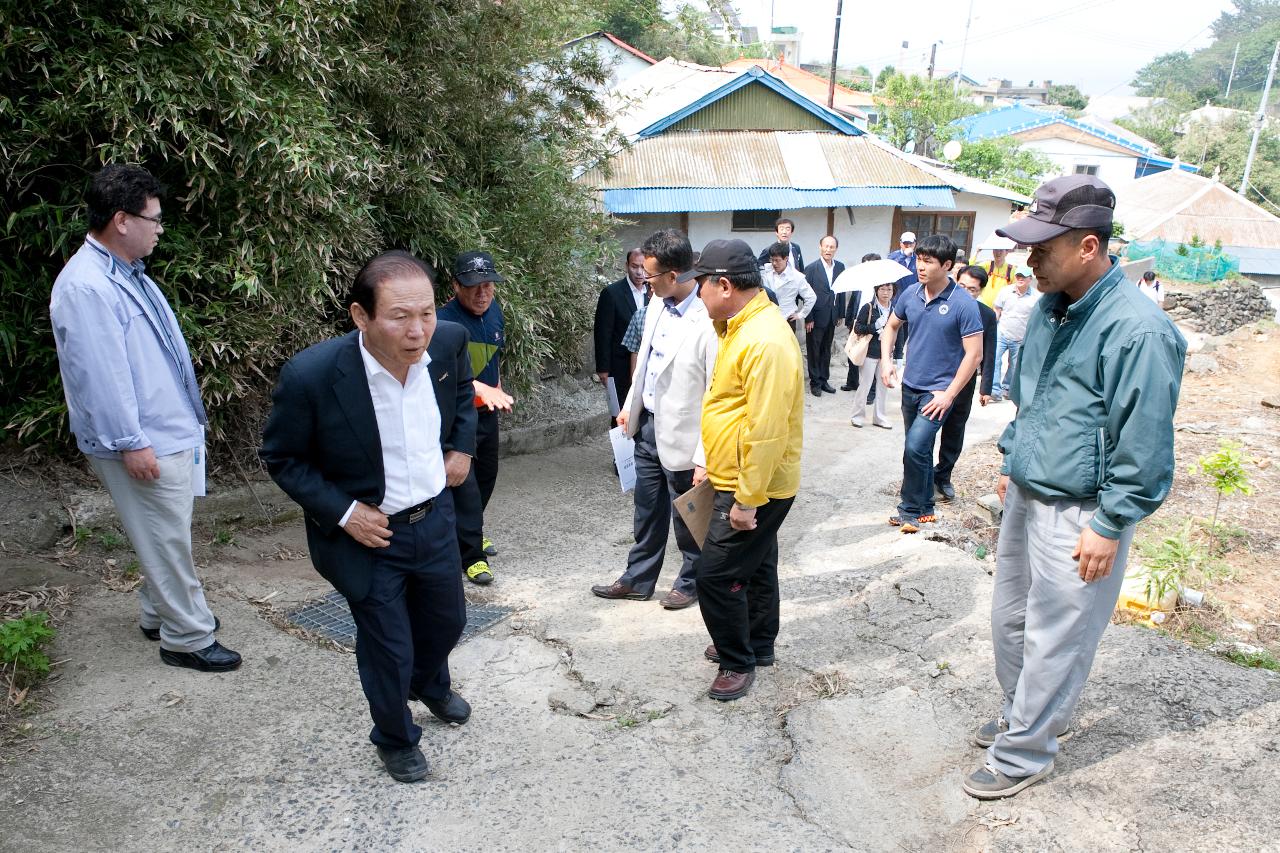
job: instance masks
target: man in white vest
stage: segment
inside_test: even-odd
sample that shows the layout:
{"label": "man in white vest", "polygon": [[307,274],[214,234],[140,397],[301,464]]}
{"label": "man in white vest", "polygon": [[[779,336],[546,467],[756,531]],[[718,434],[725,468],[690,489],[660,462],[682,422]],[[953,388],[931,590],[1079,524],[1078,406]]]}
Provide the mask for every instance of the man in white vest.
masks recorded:
{"label": "man in white vest", "polygon": [[654,293],[646,308],[643,333],[632,384],[616,422],[635,440],[634,545],[630,550],[626,570],[613,584],[591,586],[592,594],[607,599],[647,600],[653,596],[666,552],[669,525],[674,522],[676,540],[684,560],[670,592],[660,600],[665,609],[682,609],[697,602],[694,567],[701,550],[679,514],[672,514],[672,501],[705,477],[700,424],[702,399],[712,379],[718,340],[704,304],[699,299],[695,280],[678,281],[678,275],[693,268],[693,251],[686,234],[673,228],[655,232],[643,245],[645,276]]}

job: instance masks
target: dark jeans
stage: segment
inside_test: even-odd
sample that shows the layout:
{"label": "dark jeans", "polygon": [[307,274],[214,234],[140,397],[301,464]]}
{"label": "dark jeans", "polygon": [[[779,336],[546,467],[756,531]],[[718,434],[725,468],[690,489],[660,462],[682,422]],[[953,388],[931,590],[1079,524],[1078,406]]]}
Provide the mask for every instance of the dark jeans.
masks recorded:
{"label": "dark jeans", "polygon": [[830,366],[834,333],[834,324],[828,324],[822,327],[815,325],[812,331],[806,332],[806,345],[809,373],[809,381],[811,386],[819,386],[829,382],[830,374]]}
{"label": "dark jeans", "polygon": [[392,522],[389,546],[377,550],[369,594],[359,602],[348,602],[357,628],[356,658],[360,678],[374,724],[369,739],[379,747],[402,748],[418,744],[421,734],[406,704],[409,691],[431,699],[445,699],[451,687],[447,661],[467,621],[454,530],[455,520],[450,490],[444,489],[436,499],[434,508],[418,523]]}
{"label": "dark jeans", "polygon": [[630,549],[627,568],[620,580],[639,592],[650,594],[654,591],[664,562],[669,526],[673,526],[677,545],[683,556],[682,567],[671,588],[690,595],[696,594],[694,571],[700,549],[680,514],[673,511],[672,503],[675,498],[692,488],[693,470],[671,472],[662,467],[656,446],[654,417],[643,407],[638,417],[639,428],[635,437],[634,452],[636,483],[634,494],[634,546]]}
{"label": "dark jeans", "polygon": [[486,509],[495,488],[499,465],[499,420],[498,413],[482,409],[477,411],[478,415],[476,437],[477,447],[473,466],[475,470],[481,498],[482,509]]}
{"label": "dark jeans", "polygon": [[795,498],[773,499],[756,510],[757,528],[747,531],[734,530],[727,519],[734,502],[733,493],[717,491],[714,500],[714,512],[696,570],[700,609],[708,631],[720,657],[720,669],[748,673],[755,668],[757,656],[772,655],[779,628],[778,532]]}
{"label": "dark jeans", "polygon": [[977,374],[961,389],[947,417],[941,432],[937,464],[934,469],[934,482],[939,485],[951,483],[952,472],[963,448],[966,425],[971,413],[978,374]]}
{"label": "dark jeans", "polygon": [[933,392],[918,390],[904,384],[902,388],[902,411],[905,436],[903,460],[903,477],[898,512],[901,517],[913,519],[934,512],[933,490],[934,478],[934,454],[935,438],[950,414],[950,409],[938,421],[920,415],[920,410],[933,398]]}

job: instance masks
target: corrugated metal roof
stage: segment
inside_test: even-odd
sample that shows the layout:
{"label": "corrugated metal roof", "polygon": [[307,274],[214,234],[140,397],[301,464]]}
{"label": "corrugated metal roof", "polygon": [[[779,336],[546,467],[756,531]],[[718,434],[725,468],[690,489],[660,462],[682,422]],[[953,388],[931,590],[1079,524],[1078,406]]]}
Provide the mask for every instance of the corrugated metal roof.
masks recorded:
{"label": "corrugated metal roof", "polygon": [[1132,240],[1148,240],[1158,238],[1187,243],[1195,236],[1211,245],[1219,239],[1224,245],[1253,247],[1257,249],[1280,250],[1280,218],[1213,179],[1178,171],[1166,171],[1144,177],[1116,188],[1116,218],[1125,226],[1126,238]]}
{"label": "corrugated metal roof", "polygon": [[613,117],[615,128],[629,139],[635,137],[639,132],[714,91],[742,73],[708,67],[667,58],[627,78],[607,95],[606,105]]}
{"label": "corrugated metal roof", "polygon": [[597,169],[584,174],[580,182],[602,189],[662,187],[793,187],[793,172],[812,178],[815,170],[811,164],[790,163],[779,141],[780,136],[808,138],[785,142],[788,151],[819,152],[825,159],[831,180],[826,189],[857,187],[944,187],[948,182],[916,166],[869,136],[856,137],[830,133],[787,133],[760,131],[756,132],[716,132],[670,133],[638,141],[610,160],[610,175],[606,177]]}
{"label": "corrugated metal roof", "polygon": [[709,212],[739,210],[791,210],[807,208],[900,206],[908,208],[955,209],[952,191],[945,187],[924,188],[908,187],[861,187],[824,190],[805,190],[788,187],[663,187],[654,188],[610,189],[603,192],[604,205],[609,212],[620,215],[627,214],[679,212]]}

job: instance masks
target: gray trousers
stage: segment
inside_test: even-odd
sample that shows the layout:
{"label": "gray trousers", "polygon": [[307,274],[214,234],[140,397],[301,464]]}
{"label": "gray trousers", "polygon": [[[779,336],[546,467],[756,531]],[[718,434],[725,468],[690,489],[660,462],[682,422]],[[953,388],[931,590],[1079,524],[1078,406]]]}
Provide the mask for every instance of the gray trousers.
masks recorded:
{"label": "gray trousers", "polygon": [[1087,526],[1096,508],[1096,501],[1039,501],[1009,482],[1000,532],[992,607],[992,628],[997,678],[1004,694],[1003,714],[1009,725],[988,750],[988,762],[1010,777],[1032,776],[1053,761],[1058,749],[1057,736],[1068,729],[1101,638],[1118,599],[1134,528],[1127,528],[1120,537],[1115,563],[1108,578],[1086,584],[1078,575],[1078,565],[1071,557],[1081,531]]}
{"label": "gray trousers", "polygon": [[674,528],[676,543],[682,555],[682,566],[671,588],[689,595],[696,595],[695,563],[700,554],[700,548],[679,513],[674,511],[672,504],[675,498],[692,488],[693,469],[670,472],[662,466],[657,452],[653,414],[642,408],[638,416],[639,427],[635,436],[634,455],[636,478],[633,525],[635,543],[629,552],[627,569],[619,579],[640,593],[653,594],[664,562],[669,528]]}
{"label": "gray trousers", "polygon": [[213,642],[214,618],[206,602],[202,585],[196,575],[191,546],[193,450],[189,450],[157,458],[161,478],[149,481],[133,480],[127,473],[121,460],[90,457],[91,466],[110,493],[119,516],[139,561],[143,583],[138,592],[141,611],[140,625],[145,628],[159,628],[161,647],[170,651],[189,652],[205,648]]}

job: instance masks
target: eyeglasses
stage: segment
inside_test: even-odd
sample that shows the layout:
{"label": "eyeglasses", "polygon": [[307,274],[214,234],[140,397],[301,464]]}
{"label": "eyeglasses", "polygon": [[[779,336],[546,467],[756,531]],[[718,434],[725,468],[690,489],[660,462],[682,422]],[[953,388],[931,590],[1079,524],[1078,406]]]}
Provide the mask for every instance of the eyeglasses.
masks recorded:
{"label": "eyeglasses", "polygon": [[163,226],[162,218],[162,214],[154,216],[154,217],[139,213],[125,211],[130,215],[153,223],[159,226]]}
{"label": "eyeglasses", "polygon": [[672,272],[674,271],[669,269],[667,270],[663,270],[653,274],[653,275],[646,274],[642,277],[645,282],[649,282],[657,278]]}

